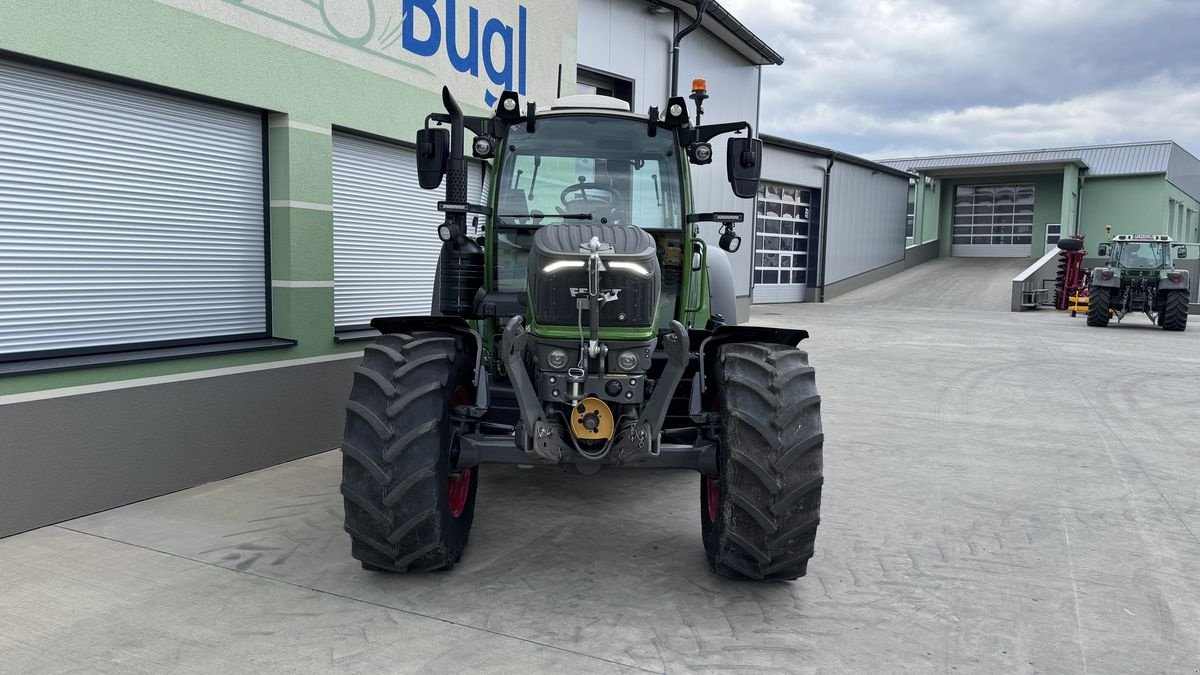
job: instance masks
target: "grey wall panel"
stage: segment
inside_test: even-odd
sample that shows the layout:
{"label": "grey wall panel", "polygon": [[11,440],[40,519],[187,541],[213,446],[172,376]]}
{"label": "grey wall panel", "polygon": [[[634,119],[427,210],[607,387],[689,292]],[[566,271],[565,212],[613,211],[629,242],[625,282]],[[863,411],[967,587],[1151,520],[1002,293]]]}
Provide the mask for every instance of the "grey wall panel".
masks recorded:
{"label": "grey wall panel", "polygon": [[[696,78],[706,79],[710,98],[704,103],[705,113],[701,123],[716,123],[746,121],[757,128],[759,105],[759,67],[748,63],[738,54],[705,32],[696,31],[684,39],[681,48],[680,91],[683,96],[690,93],[691,81]],[[727,178],[725,146],[729,135],[713,139],[714,155],[711,165],[693,167],[694,204],[697,212],[724,211],[742,211],[747,224],[753,223],[754,199],[738,199],[733,195]],[[753,246],[743,246],[739,251],[729,255],[733,271],[738,295],[749,295],[752,272]],[[705,224],[701,226],[702,237],[714,248],[719,241],[718,228],[715,224]],[[744,238],[753,231],[752,226],[743,225],[738,229]]]}
{"label": "grey wall panel", "polygon": [[906,249],[905,254],[905,270],[915,266],[938,258],[940,253],[940,242],[936,241],[932,241],[925,244],[919,245]]}
{"label": "grey wall panel", "polygon": [[903,260],[905,256],[905,223],[908,187],[907,179],[840,161],[833,166],[830,179],[825,270],[825,285]]}
{"label": "grey wall panel", "polygon": [[662,108],[665,103],[670,70],[668,54],[672,37],[673,21],[670,14],[655,15],[648,12],[648,4],[639,0],[581,0],[579,4],[577,60],[578,65],[608,72],[635,80],[633,111],[643,113],[652,105]]}
{"label": "grey wall panel", "polygon": [[771,145],[765,145],[762,178],[765,180],[803,186],[818,189],[823,189],[824,171],[827,161],[826,157]]}
{"label": "grey wall panel", "polygon": [[1193,198],[1200,201],[1200,160],[1178,145],[1172,144],[1172,146],[1167,174],[1167,179],[1181,190]]}
{"label": "grey wall panel", "polygon": [[238,474],[338,447],[344,418],[344,406],[358,357],[308,365],[278,368],[240,374],[0,405],[0,537]]}

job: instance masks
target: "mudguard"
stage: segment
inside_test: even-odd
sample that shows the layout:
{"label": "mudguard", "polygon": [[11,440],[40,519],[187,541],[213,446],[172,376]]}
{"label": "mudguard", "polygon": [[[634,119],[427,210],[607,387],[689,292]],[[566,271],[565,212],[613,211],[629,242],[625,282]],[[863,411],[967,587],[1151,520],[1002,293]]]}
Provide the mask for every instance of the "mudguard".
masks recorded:
{"label": "mudguard", "polygon": [[370,323],[371,327],[385,334],[392,333],[405,333],[413,331],[438,331],[454,333],[463,336],[466,344],[472,351],[470,357],[475,364],[475,383],[478,384],[482,354],[482,337],[477,331],[473,330],[468,322],[461,317],[453,316],[401,316],[399,317],[381,317],[373,318]]}
{"label": "mudguard", "polygon": [[1167,290],[1190,289],[1190,275],[1188,270],[1184,269],[1173,270],[1170,274],[1179,273],[1179,281],[1175,282],[1171,280],[1169,275],[1162,278],[1159,283],[1158,288],[1159,291]]}
{"label": "mudguard", "polygon": [[725,251],[718,248],[708,248],[707,263],[709,279],[710,299],[710,314],[715,315],[720,314],[726,325],[734,325],[738,324],[736,304],[736,295],[733,272],[728,255]]}
{"label": "mudguard", "polygon": [[706,331],[692,331],[691,342],[699,344],[700,378],[703,389],[707,389],[706,373],[713,367],[719,347],[725,344],[754,342],[780,344],[795,347],[810,335],[806,330],[744,325],[738,326],[726,325],[718,327],[710,333]]}

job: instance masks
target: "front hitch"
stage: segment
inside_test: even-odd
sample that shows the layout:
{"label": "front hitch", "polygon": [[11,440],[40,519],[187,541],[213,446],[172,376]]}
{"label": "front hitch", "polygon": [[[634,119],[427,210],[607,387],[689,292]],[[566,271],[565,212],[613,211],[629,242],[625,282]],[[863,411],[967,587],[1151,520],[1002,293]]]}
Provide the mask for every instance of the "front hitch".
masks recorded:
{"label": "front hitch", "polygon": [[521,422],[518,426],[517,433],[523,450],[541,459],[556,463],[561,461],[564,449],[561,430],[547,420],[523,361],[524,352],[528,337],[522,316],[518,315],[511,318],[505,327],[502,338],[501,355],[516,397],[521,416]]}
{"label": "front hitch", "polygon": [[667,359],[667,364],[637,422],[617,439],[614,448],[619,463],[635,462],[658,453],[658,437],[662,430],[670,403],[688,365],[690,354],[690,345],[687,331],[679,321],[671,320],[671,332],[663,340],[663,346]]}

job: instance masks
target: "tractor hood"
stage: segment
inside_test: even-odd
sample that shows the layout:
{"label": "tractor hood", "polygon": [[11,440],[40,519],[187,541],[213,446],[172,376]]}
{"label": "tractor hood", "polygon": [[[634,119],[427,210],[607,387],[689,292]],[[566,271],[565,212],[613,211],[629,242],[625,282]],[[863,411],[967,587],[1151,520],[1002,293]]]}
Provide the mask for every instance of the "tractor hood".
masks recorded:
{"label": "tractor hood", "polygon": [[[535,326],[588,326],[588,296],[593,292],[603,298],[599,320],[600,328],[642,329],[651,336],[657,323],[661,277],[654,240],[649,234],[637,227],[600,224],[554,224],[536,230],[528,266],[528,287],[530,295],[530,306]],[[598,256],[598,284],[591,283],[592,254]]]}

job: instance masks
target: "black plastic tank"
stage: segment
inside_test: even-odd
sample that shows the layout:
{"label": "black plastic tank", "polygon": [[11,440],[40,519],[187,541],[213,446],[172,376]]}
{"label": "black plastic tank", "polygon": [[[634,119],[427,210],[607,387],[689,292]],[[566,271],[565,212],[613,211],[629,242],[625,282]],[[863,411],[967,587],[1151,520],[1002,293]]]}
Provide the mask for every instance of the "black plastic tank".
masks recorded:
{"label": "black plastic tank", "polygon": [[444,242],[439,259],[439,289],[440,311],[443,315],[473,318],[474,312],[474,302],[477,292],[484,286],[485,262],[484,250],[474,241],[461,235]]}

